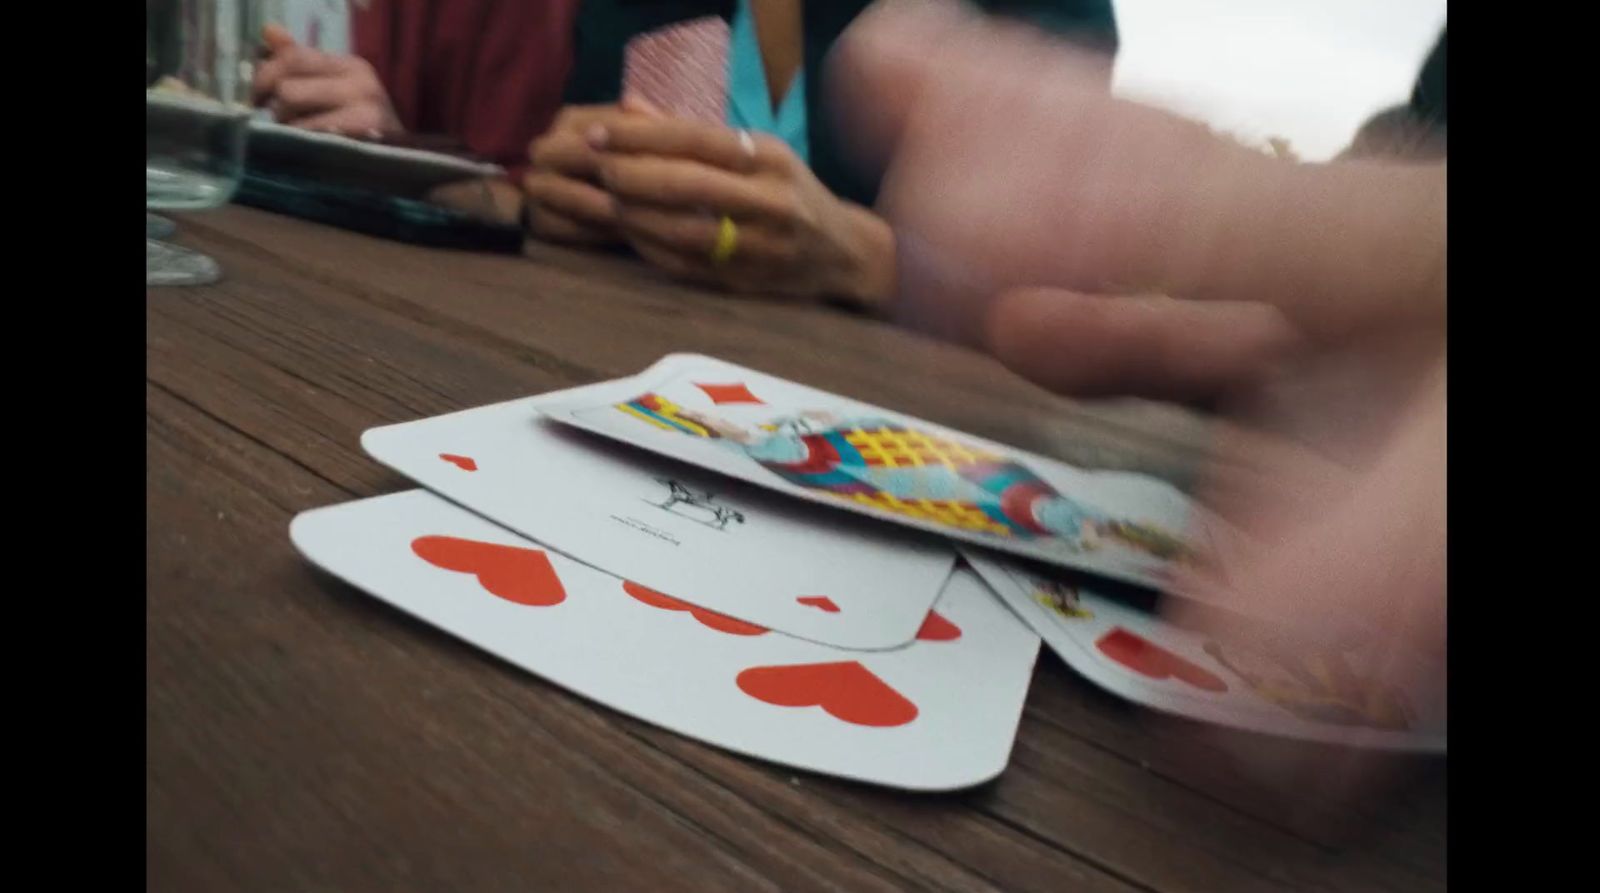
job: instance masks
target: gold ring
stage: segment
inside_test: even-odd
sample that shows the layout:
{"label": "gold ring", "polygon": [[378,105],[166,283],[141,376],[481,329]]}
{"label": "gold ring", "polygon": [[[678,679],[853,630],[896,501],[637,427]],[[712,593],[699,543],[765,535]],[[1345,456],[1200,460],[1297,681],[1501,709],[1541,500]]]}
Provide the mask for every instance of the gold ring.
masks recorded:
{"label": "gold ring", "polygon": [[710,258],[713,264],[719,266],[728,262],[733,256],[737,248],[738,236],[738,229],[731,217],[724,215],[720,220],[716,240],[710,252]]}

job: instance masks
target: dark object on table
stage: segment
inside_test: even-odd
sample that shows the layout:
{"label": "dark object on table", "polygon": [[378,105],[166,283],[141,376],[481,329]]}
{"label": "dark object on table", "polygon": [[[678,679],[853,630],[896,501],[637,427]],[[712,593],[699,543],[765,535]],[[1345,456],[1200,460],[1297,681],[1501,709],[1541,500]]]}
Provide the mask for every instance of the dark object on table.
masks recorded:
{"label": "dark object on table", "polygon": [[504,169],[461,152],[458,145],[449,139],[412,136],[379,142],[355,139],[341,135],[311,131],[264,120],[252,121],[247,153],[247,168],[252,172],[334,184],[345,188],[409,199],[423,199],[440,186],[461,181],[504,176]]}
{"label": "dark object on table", "polygon": [[520,254],[524,236],[521,226],[489,222],[422,201],[325,183],[308,177],[251,169],[246,172],[236,197],[238,203],[388,239],[428,246]]}
{"label": "dark object on table", "polygon": [[449,135],[402,132],[386,136],[376,141],[378,144],[407,149],[412,149],[446,155],[481,163],[486,163],[458,139]]}

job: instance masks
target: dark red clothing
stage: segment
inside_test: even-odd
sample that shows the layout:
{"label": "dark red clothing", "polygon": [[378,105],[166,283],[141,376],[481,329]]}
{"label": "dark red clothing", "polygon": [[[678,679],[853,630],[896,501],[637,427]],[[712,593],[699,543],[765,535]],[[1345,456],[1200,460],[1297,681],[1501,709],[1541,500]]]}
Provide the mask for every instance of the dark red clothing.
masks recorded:
{"label": "dark red clothing", "polygon": [[374,66],[403,125],[413,133],[452,136],[479,156],[507,167],[516,178],[526,166],[528,143],[545,130],[562,104],[563,89],[572,61],[572,37],[579,0],[372,0],[351,5],[353,51]]}

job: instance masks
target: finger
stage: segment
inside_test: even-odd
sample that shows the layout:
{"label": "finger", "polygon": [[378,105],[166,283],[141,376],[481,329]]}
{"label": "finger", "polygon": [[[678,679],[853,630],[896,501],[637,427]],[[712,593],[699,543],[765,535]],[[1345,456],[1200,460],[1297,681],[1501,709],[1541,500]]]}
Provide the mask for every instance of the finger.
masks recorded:
{"label": "finger", "polygon": [[262,30],[262,43],[268,51],[275,53],[285,50],[297,44],[288,29],[278,23],[267,23]]}
{"label": "finger", "polygon": [[594,180],[598,178],[598,166],[599,156],[576,132],[562,131],[548,134],[533,143],[530,153],[530,158],[535,168],[565,175],[570,177]]}
{"label": "finger", "polygon": [[785,170],[793,158],[792,153],[783,142],[769,136],[681,119],[645,117],[641,116],[593,123],[584,134],[595,149],[618,154],[665,156],[695,161],[730,171],[743,173],[758,170]]}
{"label": "finger", "polygon": [[565,217],[590,225],[608,228],[614,227],[616,220],[616,206],[611,196],[603,190],[582,181],[545,171],[533,171],[524,180],[524,190],[532,207],[551,210]]}
{"label": "finger", "polygon": [[585,131],[589,126],[630,114],[639,115],[654,114],[645,108],[642,99],[637,104],[626,99],[618,106],[605,105],[567,106],[562,108],[548,129],[529,144],[529,157],[535,166],[555,169],[569,175],[590,178],[596,175],[596,152],[588,144],[584,136]]}
{"label": "finger", "polygon": [[783,190],[772,188],[774,183],[733,173],[695,161],[651,156],[618,155],[606,153],[599,158],[600,181],[623,203],[656,205],[674,208],[705,209],[743,218],[762,217],[777,220],[790,219],[794,212],[793,202]]}
{"label": "finger", "polygon": [[1059,289],[1022,289],[1003,294],[987,313],[987,340],[994,354],[1010,368],[1052,390],[1075,395],[1117,395],[1192,400],[1209,398],[1259,378],[1301,343],[1298,333],[1277,310],[1264,305],[1241,303],[1200,304],[1161,297],[1112,297],[1084,295]]}
{"label": "finger", "polygon": [[298,45],[290,45],[274,53],[271,59],[258,67],[252,86],[252,94],[257,105],[276,96],[279,87],[285,80],[301,77],[323,77],[336,75],[344,71],[344,66],[339,58],[313,49]]}
{"label": "finger", "polygon": [[646,237],[635,236],[628,238],[629,245],[648,263],[678,278],[704,285],[722,284],[707,259],[698,258],[672,249]]}
{"label": "finger", "polygon": [[530,206],[528,220],[530,233],[538,238],[554,242],[582,245],[605,245],[618,241],[615,231],[604,227],[596,226],[575,220],[545,207]]}
{"label": "finger", "polygon": [[674,211],[646,206],[624,205],[618,209],[617,220],[619,229],[631,238],[646,238],[660,246],[682,254],[709,256],[718,239],[721,225],[719,219],[703,213]]}
{"label": "finger", "polygon": [[345,76],[324,76],[307,77],[297,76],[280,80],[271,104],[275,117],[280,121],[293,124],[302,118],[355,105],[363,98],[357,83]]}
{"label": "finger", "polygon": [[[676,211],[646,206],[622,205],[617,214],[618,227],[631,236],[646,238],[659,245],[682,254],[709,258],[720,237],[721,221],[709,214]],[[795,261],[793,241],[779,237],[756,224],[746,224],[738,226],[735,252],[727,264],[737,268],[777,271],[789,269]]]}
{"label": "finger", "polygon": [[682,250],[643,231],[625,232],[629,244],[647,261],[679,278],[728,291],[758,293],[767,296],[779,296],[778,292],[765,286],[773,273],[774,267],[763,265],[751,255],[744,255],[744,236],[740,241],[740,253],[728,262],[718,263],[711,261],[708,251],[690,251]]}
{"label": "finger", "polygon": [[253,106],[261,106],[271,99],[278,83],[283,77],[287,69],[286,65],[280,60],[269,58],[256,66],[251,85],[251,102]]}
{"label": "finger", "polygon": [[619,104],[583,105],[568,105],[561,108],[546,133],[571,132],[581,137],[584,131],[592,124],[606,122],[632,114],[644,114],[643,110],[639,109],[630,111],[629,106],[633,104],[625,100]]}
{"label": "finger", "polygon": [[380,139],[383,135],[384,116],[377,108],[368,104],[333,109],[329,111],[295,118],[286,122],[302,129],[343,135],[360,139],[373,140]]}
{"label": "finger", "polygon": [[623,96],[619,104],[620,109],[625,112],[656,117],[661,117],[666,114],[654,104],[644,97],[635,93],[630,93]]}

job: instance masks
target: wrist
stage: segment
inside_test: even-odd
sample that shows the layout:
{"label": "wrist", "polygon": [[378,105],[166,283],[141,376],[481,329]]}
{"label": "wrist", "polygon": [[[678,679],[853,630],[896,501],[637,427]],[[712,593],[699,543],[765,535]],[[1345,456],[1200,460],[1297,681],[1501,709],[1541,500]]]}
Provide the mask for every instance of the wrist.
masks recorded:
{"label": "wrist", "polygon": [[828,289],[830,295],[872,312],[879,313],[886,309],[893,297],[896,285],[895,236],[888,223],[866,208],[848,203],[841,203],[843,207],[841,248],[843,258],[838,275]]}

